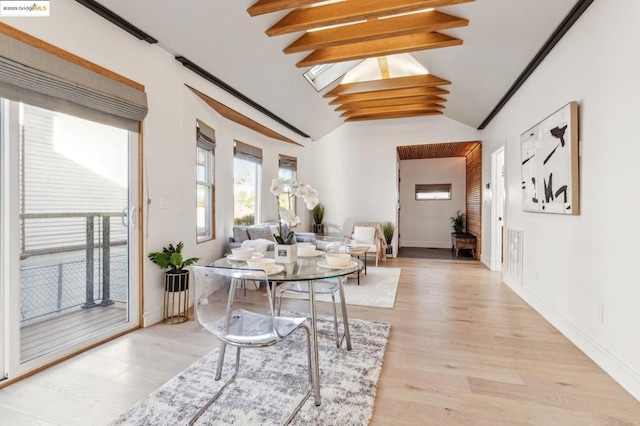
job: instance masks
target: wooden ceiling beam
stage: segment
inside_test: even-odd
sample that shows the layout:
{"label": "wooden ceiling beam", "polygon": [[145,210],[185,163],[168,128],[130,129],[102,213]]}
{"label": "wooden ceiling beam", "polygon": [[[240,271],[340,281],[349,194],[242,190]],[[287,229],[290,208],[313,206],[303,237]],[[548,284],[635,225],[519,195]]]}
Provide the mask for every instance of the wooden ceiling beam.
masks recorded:
{"label": "wooden ceiling beam", "polygon": [[354,102],[376,100],[390,99],[403,97],[420,96],[425,96],[444,95],[449,94],[449,91],[438,87],[432,87],[425,86],[421,87],[415,87],[400,89],[390,90],[374,91],[359,93],[339,95],[328,104],[335,105],[344,104],[350,102]]}
{"label": "wooden ceiling beam", "polygon": [[309,30],[328,26],[344,24],[362,20],[367,20],[380,17],[426,9],[470,2],[475,0],[369,0],[365,1],[346,1],[319,6],[293,10],[266,31],[267,35],[274,36]]}
{"label": "wooden ceiling beam", "polygon": [[191,91],[222,116],[227,119],[250,129],[268,137],[289,143],[302,146],[302,145],[272,130],[265,126],[242,114],[215,100],[207,95],[190,86],[186,85]]}
{"label": "wooden ceiling beam", "polygon": [[324,0],[259,0],[246,10],[250,16],[256,16],[264,14],[282,11],[306,6],[323,1]]}
{"label": "wooden ceiling beam", "polygon": [[421,96],[416,96],[385,99],[379,99],[355,102],[348,102],[340,105],[334,110],[338,111],[355,110],[365,108],[399,105],[405,105],[421,103],[431,103],[446,102],[446,99],[438,96],[425,95]]}
{"label": "wooden ceiling beam", "polygon": [[344,117],[364,116],[400,112],[409,112],[427,110],[439,110],[444,109],[444,106],[439,104],[417,104],[393,106],[367,108],[358,110],[351,110],[345,111],[339,116]]}
{"label": "wooden ceiling beam", "polygon": [[377,19],[362,23],[316,31],[306,33],[284,49],[285,53],[290,54],[353,43],[375,40],[388,37],[413,34],[423,32],[430,32],[459,27],[468,26],[468,20],[436,11],[431,11],[381,20]]}
{"label": "wooden ceiling beam", "polygon": [[435,32],[433,33],[422,33],[399,36],[344,45],[325,48],[316,50],[301,61],[295,65],[299,68],[309,67],[316,65],[346,61],[358,59],[364,59],[372,57],[417,51],[462,45],[463,41],[440,33]]}
{"label": "wooden ceiling beam", "polygon": [[433,87],[452,84],[451,82],[431,74],[416,75],[380,80],[373,80],[353,83],[341,84],[325,94],[324,97],[335,97],[339,95],[347,95],[366,92],[413,88],[420,87]]}
{"label": "wooden ceiling beam", "polygon": [[364,121],[382,119],[402,118],[422,116],[429,115],[442,115],[444,112],[434,110],[430,111],[426,109],[425,111],[405,112],[398,112],[394,113],[365,116],[349,117],[345,119],[345,122]]}

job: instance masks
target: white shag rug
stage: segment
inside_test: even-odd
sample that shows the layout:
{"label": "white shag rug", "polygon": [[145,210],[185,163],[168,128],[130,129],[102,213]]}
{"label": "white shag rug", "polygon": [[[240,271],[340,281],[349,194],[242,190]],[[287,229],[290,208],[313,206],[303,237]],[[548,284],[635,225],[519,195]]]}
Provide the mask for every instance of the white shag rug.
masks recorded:
{"label": "white shag rug", "polygon": [[[390,328],[390,324],[353,319],[349,320],[353,349],[347,352],[345,343],[340,350],[335,345],[332,317],[319,316],[318,322],[322,404],[315,406],[312,394],[293,421],[293,425],[368,425],[372,414],[378,381]],[[278,425],[283,423],[304,395],[308,385],[305,333],[300,330],[291,338],[268,348],[242,349],[240,371],[236,381],[228,386],[219,398],[198,420],[197,425]],[[184,425],[232,375],[236,349],[228,347],[221,381],[214,380],[218,349],[211,352],[124,413],[113,425]]]}
{"label": "white shag rug", "polygon": [[[401,270],[400,268],[396,268],[374,267],[368,266],[366,275],[361,270],[360,279],[360,285],[357,284],[357,279],[354,275],[349,277],[344,288],[346,301],[347,305],[354,305],[387,308],[393,308],[394,306]],[[290,292],[285,292],[283,297],[288,298],[306,299],[307,295]],[[331,302],[331,295],[317,295],[316,301]],[[340,296],[336,296],[338,301]]]}

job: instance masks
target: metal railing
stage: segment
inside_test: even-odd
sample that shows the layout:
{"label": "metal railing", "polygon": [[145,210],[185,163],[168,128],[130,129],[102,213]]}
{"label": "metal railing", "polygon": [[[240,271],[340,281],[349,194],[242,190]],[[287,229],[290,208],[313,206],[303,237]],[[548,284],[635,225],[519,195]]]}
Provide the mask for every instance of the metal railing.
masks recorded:
{"label": "metal railing", "polygon": [[[80,306],[84,308],[109,305],[117,301],[126,301],[128,293],[127,225],[125,212],[92,212],[88,213],[57,213],[21,214],[21,317],[23,322]],[[114,217],[122,217],[122,221],[113,225],[110,220]]]}

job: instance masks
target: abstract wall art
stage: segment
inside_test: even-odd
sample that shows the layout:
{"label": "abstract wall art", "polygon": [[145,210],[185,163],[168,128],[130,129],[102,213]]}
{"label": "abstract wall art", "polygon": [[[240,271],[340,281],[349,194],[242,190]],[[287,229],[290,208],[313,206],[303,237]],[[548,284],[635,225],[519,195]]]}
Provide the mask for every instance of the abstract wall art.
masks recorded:
{"label": "abstract wall art", "polygon": [[578,136],[578,102],[572,101],[520,135],[521,159],[523,211],[575,215],[579,214]]}

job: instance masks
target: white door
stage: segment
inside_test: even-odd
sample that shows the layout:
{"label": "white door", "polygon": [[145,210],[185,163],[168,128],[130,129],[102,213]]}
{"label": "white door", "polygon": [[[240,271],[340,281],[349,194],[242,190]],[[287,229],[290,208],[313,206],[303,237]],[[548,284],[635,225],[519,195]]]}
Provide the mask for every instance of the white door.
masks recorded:
{"label": "white door", "polygon": [[6,369],[10,378],[30,371],[137,325],[138,321],[138,287],[130,284],[137,281],[136,255],[138,247],[134,220],[137,200],[137,135],[121,129],[36,107],[4,101],[3,142],[10,147],[5,149],[2,164],[6,181],[2,188],[3,211],[2,258],[3,294],[8,302],[1,312],[8,332],[3,339]]}

